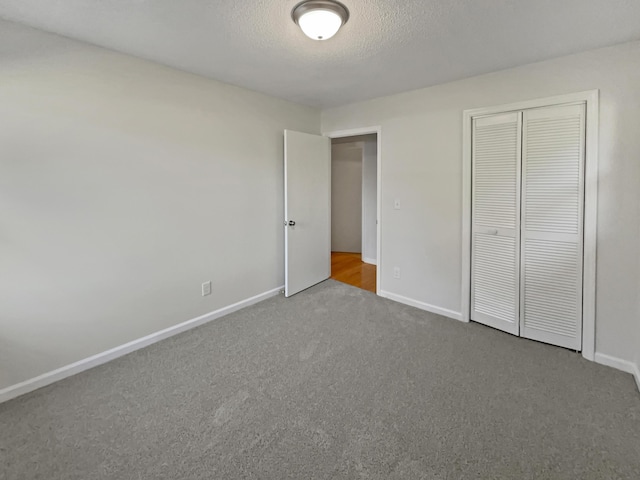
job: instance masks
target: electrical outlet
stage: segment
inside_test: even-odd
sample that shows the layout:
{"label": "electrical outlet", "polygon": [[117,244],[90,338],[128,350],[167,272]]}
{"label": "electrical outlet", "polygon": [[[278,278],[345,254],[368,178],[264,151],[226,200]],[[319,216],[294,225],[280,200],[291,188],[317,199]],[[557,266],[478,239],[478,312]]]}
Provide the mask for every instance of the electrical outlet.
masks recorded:
{"label": "electrical outlet", "polygon": [[393,272],[393,277],[396,279],[400,279],[401,277],[401,272],[400,267],[394,267]]}
{"label": "electrical outlet", "polygon": [[394,202],[394,209],[399,210],[400,210],[401,206],[400,201],[399,199],[395,199]]}
{"label": "electrical outlet", "polygon": [[211,281],[207,281],[202,284],[202,296],[206,296],[211,294],[212,292],[212,288]]}

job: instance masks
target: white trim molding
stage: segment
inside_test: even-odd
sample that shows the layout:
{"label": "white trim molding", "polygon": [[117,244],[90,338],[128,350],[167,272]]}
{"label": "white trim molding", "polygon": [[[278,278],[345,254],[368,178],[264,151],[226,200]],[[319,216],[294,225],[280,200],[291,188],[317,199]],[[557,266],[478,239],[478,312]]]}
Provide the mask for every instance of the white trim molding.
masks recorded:
{"label": "white trim molding", "polygon": [[249,306],[278,295],[285,286],[281,286],[203,315],[108,350],[19,383],[0,390],[0,404],[7,401],[87,370],[105,363],[173,336],[202,325]]}
{"label": "white trim molding", "polygon": [[373,265],[377,265],[377,263],[376,259],[364,257],[362,257],[362,261],[365,263]]}
{"label": "white trim molding", "polygon": [[598,352],[596,352],[594,359],[596,363],[610,367],[631,374],[634,378],[639,391],[640,391],[640,369],[638,365],[632,362]]}
{"label": "white trim molding", "polygon": [[462,316],[460,312],[456,312],[452,310],[436,306],[386,291],[380,291],[379,294],[382,297],[429,312],[440,315],[460,321],[462,320]]}
{"label": "white trim molding", "polygon": [[471,130],[473,118],[488,115],[557,105],[578,104],[586,104],[585,190],[584,221],[583,299],[582,356],[591,361],[595,360],[596,282],[597,195],[598,172],[599,90],[587,91],[490,107],[467,110],[463,111],[463,142],[462,227],[462,303],[461,307],[462,321],[470,322],[471,264],[471,199],[472,177]]}
{"label": "white trim molding", "polygon": [[604,365],[628,373],[633,374],[636,367],[634,363],[622,359],[598,352],[595,353],[594,361],[599,364]]}
{"label": "white trim molding", "polygon": [[382,130],[381,126],[371,126],[344,130],[325,132],[321,134],[332,139],[371,134],[377,134],[377,190],[376,195],[377,207],[377,258],[375,263],[378,267],[376,270],[376,291],[377,295],[381,295],[382,289],[381,281],[382,277],[381,270],[382,260],[381,251],[382,253],[381,238],[382,216]]}

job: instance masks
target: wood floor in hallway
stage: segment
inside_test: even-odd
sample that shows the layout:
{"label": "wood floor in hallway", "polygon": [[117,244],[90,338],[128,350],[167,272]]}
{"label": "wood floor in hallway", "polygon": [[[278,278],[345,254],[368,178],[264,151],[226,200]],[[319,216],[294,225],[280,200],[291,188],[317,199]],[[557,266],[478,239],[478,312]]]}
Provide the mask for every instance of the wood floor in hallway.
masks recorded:
{"label": "wood floor in hallway", "polygon": [[338,281],[376,293],[376,266],[362,262],[360,253],[331,252],[331,278]]}

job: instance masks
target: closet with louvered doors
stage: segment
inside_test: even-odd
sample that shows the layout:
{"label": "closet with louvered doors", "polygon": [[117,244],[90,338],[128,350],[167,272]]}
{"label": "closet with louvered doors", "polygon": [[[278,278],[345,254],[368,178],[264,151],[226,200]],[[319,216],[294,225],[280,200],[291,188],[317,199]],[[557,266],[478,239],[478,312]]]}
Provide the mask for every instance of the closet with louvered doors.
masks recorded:
{"label": "closet with louvered doors", "polygon": [[576,350],[581,350],[582,328],[582,290],[585,131],[585,104],[575,104],[540,108],[474,118],[472,129],[471,315],[472,320],[520,336]]}

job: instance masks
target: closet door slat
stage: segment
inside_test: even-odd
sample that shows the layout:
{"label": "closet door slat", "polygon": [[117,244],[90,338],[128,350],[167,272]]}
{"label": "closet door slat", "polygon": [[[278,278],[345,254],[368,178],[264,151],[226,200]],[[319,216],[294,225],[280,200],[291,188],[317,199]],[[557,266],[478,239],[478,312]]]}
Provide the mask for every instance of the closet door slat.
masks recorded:
{"label": "closet door slat", "polygon": [[582,324],[582,288],[584,177],[585,105],[572,105],[528,110],[523,113],[522,200],[520,299],[520,334],[524,337],[577,350],[581,350]]}
{"label": "closet door slat", "polygon": [[519,331],[519,261],[520,237],[519,232],[520,212],[521,134],[521,113],[509,113],[474,119],[472,131],[473,184],[472,201],[472,230],[471,319],[475,321],[518,335]]}

